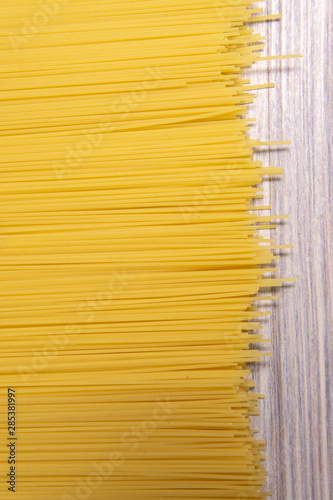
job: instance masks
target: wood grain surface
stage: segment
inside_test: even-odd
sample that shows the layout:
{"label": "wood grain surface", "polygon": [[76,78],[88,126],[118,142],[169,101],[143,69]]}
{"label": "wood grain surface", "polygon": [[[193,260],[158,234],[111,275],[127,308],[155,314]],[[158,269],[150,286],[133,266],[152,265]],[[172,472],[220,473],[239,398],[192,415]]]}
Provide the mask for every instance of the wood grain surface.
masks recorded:
{"label": "wood grain surface", "polygon": [[290,221],[279,225],[276,235],[278,242],[295,244],[295,249],[281,256],[280,268],[282,277],[297,277],[297,285],[283,288],[280,302],[274,305],[272,317],[264,325],[265,336],[272,338],[272,357],[255,367],[254,372],[258,392],[263,392],[267,399],[261,404],[262,416],[255,422],[261,436],[267,440],[268,489],[272,492],[272,500],[328,500],[333,498],[332,397],[333,364],[332,317],[332,194],[333,54],[333,0],[272,0],[264,7],[267,13],[282,12],[282,20],[253,26],[267,36],[268,45],[266,51],[267,55],[303,53],[303,59],[259,63],[248,73],[254,82],[276,82],[276,89],[258,91],[258,98],[250,113],[259,119],[251,134],[262,139],[278,140],[289,139],[293,141],[292,147],[276,149],[256,153],[256,159],[261,159],[265,165],[280,165],[285,171],[284,177],[266,184],[266,201],[271,203],[273,214],[290,214]]}

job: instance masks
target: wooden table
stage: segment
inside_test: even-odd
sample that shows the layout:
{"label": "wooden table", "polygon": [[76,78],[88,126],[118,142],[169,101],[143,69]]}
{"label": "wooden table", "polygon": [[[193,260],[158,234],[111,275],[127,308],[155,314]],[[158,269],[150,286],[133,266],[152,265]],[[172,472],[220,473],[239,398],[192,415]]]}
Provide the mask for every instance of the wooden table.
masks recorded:
{"label": "wooden table", "polygon": [[259,63],[248,73],[254,82],[276,82],[276,89],[257,91],[258,97],[255,105],[251,107],[251,116],[258,118],[258,123],[253,129],[251,135],[264,140],[293,140],[293,145],[286,148],[264,148],[255,155],[266,165],[279,165],[286,170],[284,177],[266,184],[266,202],[270,203],[274,214],[290,214],[290,220],[281,224],[275,234],[279,243],[294,243],[295,249],[281,254],[280,273],[282,277],[296,277],[298,281],[295,286],[286,286],[282,291],[280,301],[272,306],[273,315],[264,325],[264,335],[272,338],[272,356],[253,369],[258,391],[266,394],[266,401],[261,404],[262,416],[254,422],[260,431],[260,436],[267,440],[267,468],[269,473],[268,486],[274,500],[328,500],[333,498],[332,387],[333,374],[332,307],[333,268],[332,263],[332,192],[333,170],[332,154],[333,114],[333,0],[272,0],[264,8],[267,13],[282,13],[282,21],[255,24],[254,28],[267,36],[268,46],[264,55],[303,53],[303,59]]}

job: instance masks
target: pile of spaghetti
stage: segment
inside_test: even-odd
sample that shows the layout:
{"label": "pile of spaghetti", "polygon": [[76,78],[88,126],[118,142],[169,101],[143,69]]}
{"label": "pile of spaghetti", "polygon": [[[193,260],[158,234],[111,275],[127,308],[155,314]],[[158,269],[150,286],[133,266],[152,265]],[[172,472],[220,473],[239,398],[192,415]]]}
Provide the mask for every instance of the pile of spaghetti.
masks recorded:
{"label": "pile of spaghetti", "polygon": [[261,342],[259,318],[268,313],[258,311],[255,305],[262,287],[281,286],[283,281],[272,277],[275,246],[259,231],[272,228],[271,216],[262,216],[251,202],[264,196],[260,185],[263,175],[280,175],[280,168],[264,166],[253,158],[253,147],[264,144],[250,138],[246,107],[255,99],[250,82],[242,77],[243,69],[260,59],[264,39],[250,28],[253,21],[266,18],[246,0],[53,0],[15,0],[1,4],[0,168],[2,177],[0,263],[1,302],[0,355],[0,498],[10,498],[14,490],[16,500],[105,500],[258,499],[264,497],[263,443],[255,439],[250,416],[258,414],[258,396],[253,391],[248,362],[259,361],[261,354],[249,345]]}

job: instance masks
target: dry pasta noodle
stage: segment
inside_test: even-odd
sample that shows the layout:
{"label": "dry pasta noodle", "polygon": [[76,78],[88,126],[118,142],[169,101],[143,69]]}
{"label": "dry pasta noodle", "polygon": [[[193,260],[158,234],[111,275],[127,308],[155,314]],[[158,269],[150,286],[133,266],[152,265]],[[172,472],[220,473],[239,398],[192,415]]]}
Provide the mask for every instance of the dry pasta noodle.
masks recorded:
{"label": "dry pasta noodle", "polygon": [[252,85],[242,71],[263,58],[264,37],[252,30],[252,21],[278,19],[279,15],[266,16],[248,0],[53,0],[15,0],[1,3],[0,169],[2,178],[1,219],[0,497],[21,500],[104,500],[259,499],[265,497],[264,443],[256,438],[250,416],[257,415],[260,396],[252,391],[249,363],[260,360],[264,353],[251,345],[266,342],[260,334],[260,319],[268,314],[255,306],[259,301],[279,298],[269,290],[287,281],[275,276],[279,249],[290,247],[263,237],[262,229],[274,229],[280,216],[266,215],[270,206],[252,206],[252,200],[263,199],[262,177],[281,175],[282,169],[253,160],[253,148],[288,142],[262,142],[250,138],[247,108],[257,96],[252,92],[274,84]]}

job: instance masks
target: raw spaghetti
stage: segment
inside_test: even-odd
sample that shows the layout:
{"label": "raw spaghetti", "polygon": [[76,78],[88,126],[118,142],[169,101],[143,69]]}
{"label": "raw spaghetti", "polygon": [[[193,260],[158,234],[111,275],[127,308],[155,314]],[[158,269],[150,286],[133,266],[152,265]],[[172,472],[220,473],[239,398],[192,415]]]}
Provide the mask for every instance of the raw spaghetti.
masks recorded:
{"label": "raw spaghetti", "polygon": [[260,360],[262,353],[249,345],[262,342],[259,319],[268,313],[257,311],[256,302],[278,298],[270,292],[257,296],[262,288],[281,287],[284,280],[271,277],[276,270],[274,250],[286,247],[262,236],[261,229],[273,229],[275,216],[259,214],[268,206],[251,206],[253,200],[263,198],[262,177],[282,174],[281,168],[253,161],[253,147],[281,143],[264,143],[250,138],[247,106],[255,100],[253,91],[273,84],[253,86],[242,76],[243,70],[262,58],[264,38],[252,30],[252,21],[278,18],[264,15],[247,0],[118,0],[56,0],[44,3],[31,0],[14,0],[1,5],[0,171],[2,180],[1,217],[0,487],[1,497],[22,500],[154,500],[264,498],[263,442],[255,439],[250,416],[258,414],[259,395],[253,393],[248,363]]}

